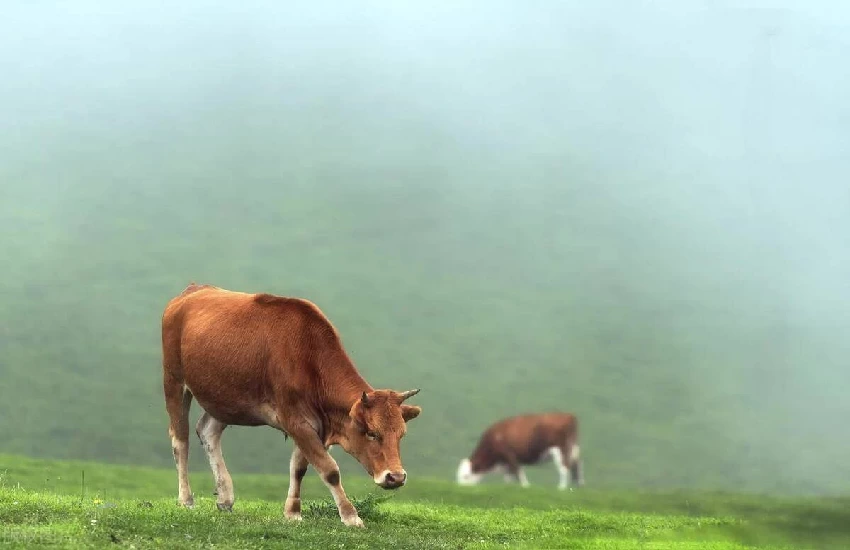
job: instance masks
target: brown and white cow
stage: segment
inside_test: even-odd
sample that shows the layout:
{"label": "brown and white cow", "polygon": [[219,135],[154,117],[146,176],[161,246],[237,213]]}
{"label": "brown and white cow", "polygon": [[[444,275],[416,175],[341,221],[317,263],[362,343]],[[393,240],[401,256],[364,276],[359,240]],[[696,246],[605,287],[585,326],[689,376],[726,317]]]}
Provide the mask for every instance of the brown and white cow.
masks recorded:
{"label": "brown and white cow", "polygon": [[457,471],[457,482],[462,485],[473,485],[478,483],[485,474],[494,471],[503,471],[507,482],[518,480],[524,488],[529,484],[522,467],[537,464],[548,458],[552,459],[560,474],[559,489],[567,489],[570,476],[579,487],[584,484],[578,437],[577,419],[574,415],[566,413],[545,413],[521,415],[504,419],[492,425],[483,433],[477,446],[470,457],[462,460]]}
{"label": "brown and white cow", "polygon": [[194,504],[188,478],[189,409],[193,396],[204,410],[195,428],[208,457],[215,480],[218,509],[231,511],[234,500],[233,486],[219,446],[222,433],[228,425],[271,426],[292,437],[295,445],[290,462],[290,486],[284,509],[286,519],[301,520],[300,485],[310,463],[315,468],[331,491],[343,523],[350,526],[364,526],[343,489],[338,466],[326,449],[337,444],[361,463],[377,485],[390,490],[404,485],[407,477],[400,458],[400,441],[406,431],[406,422],[418,416],[422,408],[402,403],[419,391],[374,390],[360,375],[344,349],[336,329],[317,306],[306,300],[263,294],[249,294],[193,283],[167,304],[162,320],[164,390],[179,486],[179,503],[190,508]]}

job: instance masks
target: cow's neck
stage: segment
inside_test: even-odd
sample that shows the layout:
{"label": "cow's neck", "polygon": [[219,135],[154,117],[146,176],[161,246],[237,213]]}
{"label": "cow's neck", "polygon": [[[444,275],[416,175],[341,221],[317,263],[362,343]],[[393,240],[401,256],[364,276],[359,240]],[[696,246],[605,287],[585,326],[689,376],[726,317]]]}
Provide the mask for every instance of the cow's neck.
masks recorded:
{"label": "cow's neck", "polygon": [[346,368],[339,368],[329,380],[325,380],[323,385],[325,389],[323,399],[323,435],[326,445],[340,444],[345,434],[346,427],[350,421],[349,414],[353,406],[363,393],[373,391],[372,387],[362,378],[353,365],[349,363]]}

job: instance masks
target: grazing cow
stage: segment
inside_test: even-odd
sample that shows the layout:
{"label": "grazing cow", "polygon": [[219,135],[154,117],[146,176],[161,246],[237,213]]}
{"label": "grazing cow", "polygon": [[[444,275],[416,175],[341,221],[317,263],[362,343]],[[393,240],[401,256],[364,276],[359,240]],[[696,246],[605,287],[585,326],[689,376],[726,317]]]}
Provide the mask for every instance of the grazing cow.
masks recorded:
{"label": "grazing cow", "polygon": [[337,444],[358,460],[380,488],[393,489],[405,484],[407,477],[400,458],[400,440],[406,433],[406,423],[420,414],[422,408],[402,403],[420,390],[401,392],[373,389],[360,375],[344,349],[336,329],[318,307],[306,300],[263,294],[247,294],[193,283],[167,304],[162,320],[164,398],[170,421],[169,431],[178,474],[179,503],[190,508],[194,505],[188,478],[189,409],[193,396],[204,410],[195,429],[209,460],[215,480],[218,509],[231,511],[234,500],[233,486],[219,446],[222,433],[228,425],[271,426],[293,438],[295,446],[291,456],[289,489],[283,512],[287,519],[301,520],[300,485],[310,463],[329,488],[345,526],[364,526],[343,489],[338,466],[326,449]]}
{"label": "grazing cow", "polygon": [[478,483],[485,474],[495,470],[504,471],[506,483],[518,479],[523,487],[530,485],[521,466],[539,463],[550,456],[560,473],[559,489],[567,489],[570,475],[578,487],[584,484],[578,439],[577,419],[574,415],[563,413],[546,413],[522,415],[504,419],[492,425],[483,433],[477,446],[470,457],[461,461],[457,473],[457,482],[462,485],[473,485]]}

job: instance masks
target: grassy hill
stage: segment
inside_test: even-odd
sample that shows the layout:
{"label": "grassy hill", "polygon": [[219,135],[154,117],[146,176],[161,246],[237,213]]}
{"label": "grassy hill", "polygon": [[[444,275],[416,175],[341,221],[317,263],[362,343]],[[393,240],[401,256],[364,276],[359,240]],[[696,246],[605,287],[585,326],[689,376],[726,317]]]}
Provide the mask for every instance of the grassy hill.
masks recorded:
{"label": "grassy hill", "polygon": [[42,461],[2,455],[0,461],[0,540],[8,548],[57,547],[213,547],[268,548],[285,547],[362,548],[391,546],[397,548],[641,548],[743,550],[792,548],[840,549],[850,543],[850,520],[847,499],[811,498],[787,499],[689,491],[658,493],[629,493],[589,490],[562,492],[550,488],[489,485],[466,489],[440,480],[419,479],[395,493],[376,493],[365,476],[345,478],[345,484],[368,527],[364,531],[342,527],[330,498],[314,474],[305,480],[305,518],[301,525],[290,525],[282,519],[280,495],[284,494],[287,480],[283,476],[235,475],[237,502],[232,515],[215,511],[210,476],[194,472],[196,508],[188,511],[176,506],[174,498],[162,496],[175,488],[172,471],[77,462]]}
{"label": "grassy hill", "polygon": [[[556,3],[519,12],[506,5],[448,15],[435,6],[388,10],[300,8],[298,14],[244,10],[226,3],[211,11],[187,4],[163,14],[141,2],[116,8],[19,5],[0,37],[0,60],[11,84],[0,89],[6,130],[0,137],[0,452],[165,467],[172,463],[160,383],[159,317],[166,302],[192,280],[233,289],[307,297],[329,314],[364,377],[376,387],[423,388],[415,401],[423,408],[402,448],[410,475],[449,479],[488,423],[510,414],[559,408],[579,415],[589,485],[601,488],[702,488],[795,493],[846,493],[850,488],[850,439],[844,436],[849,382],[847,212],[842,94],[833,67],[801,62],[792,52],[813,50],[844,59],[843,51],[815,21],[801,17],[778,20],[776,66],[763,78],[740,53],[752,51],[764,23],[758,13],[734,17],[669,2],[630,15]],[[285,472],[290,446],[273,430],[233,428],[223,438],[224,455],[236,472]],[[204,465],[201,449],[193,443],[192,464]]]}
{"label": "grassy hill", "polygon": [[[784,491],[847,491],[849,441],[828,437],[848,405],[839,395],[847,373],[837,370],[846,343],[831,337],[832,325],[782,326],[770,302],[735,304],[736,285],[724,291],[722,276],[670,265],[630,239],[635,230],[624,214],[603,208],[570,210],[560,225],[547,226],[534,216],[547,197],[474,200],[470,197],[443,198],[449,190],[406,185],[321,186],[300,189],[274,182],[252,183],[249,192],[214,185],[206,189],[175,181],[168,184],[69,186],[52,211],[39,202],[49,192],[35,184],[17,187],[3,203],[4,245],[22,248],[6,268],[1,319],[4,340],[0,448],[8,452],[165,466],[171,462],[160,383],[159,319],[164,303],[191,279],[236,289],[304,296],[318,303],[336,324],[358,367],[374,386],[423,390],[416,402],[424,407],[403,447],[406,466],[414,472],[449,478],[485,426],[501,416],[527,411],[565,409],[580,415],[589,483],[604,486],[739,488]],[[287,446],[273,430],[229,429],[224,441],[225,455],[237,471],[285,471]],[[820,372],[818,377],[803,377],[803,363]],[[583,196],[607,197],[588,187]],[[194,446],[196,465],[205,462]]]}

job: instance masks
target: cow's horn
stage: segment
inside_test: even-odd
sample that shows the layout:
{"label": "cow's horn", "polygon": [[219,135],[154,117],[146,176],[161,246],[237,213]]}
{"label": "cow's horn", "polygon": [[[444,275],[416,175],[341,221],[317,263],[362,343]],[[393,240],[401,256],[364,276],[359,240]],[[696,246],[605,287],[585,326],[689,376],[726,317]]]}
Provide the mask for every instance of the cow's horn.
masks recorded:
{"label": "cow's horn", "polygon": [[400,393],[401,401],[403,401],[415,395],[420,392],[420,389],[416,389],[407,391]]}
{"label": "cow's horn", "polygon": [[362,394],[361,399],[361,403],[362,401],[363,405],[367,405],[369,404],[367,394],[365,391]]}

